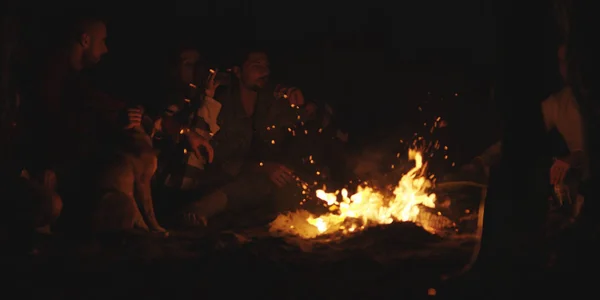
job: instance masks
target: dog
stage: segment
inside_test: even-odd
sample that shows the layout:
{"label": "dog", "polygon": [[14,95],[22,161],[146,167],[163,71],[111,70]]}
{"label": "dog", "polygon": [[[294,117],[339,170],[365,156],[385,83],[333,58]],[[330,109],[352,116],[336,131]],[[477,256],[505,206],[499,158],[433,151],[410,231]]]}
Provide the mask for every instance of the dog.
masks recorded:
{"label": "dog", "polygon": [[158,232],[168,234],[166,230],[159,224],[155,214],[151,186],[152,179],[157,169],[157,154],[153,147],[151,137],[141,125],[132,129],[126,130],[107,156],[104,156],[99,165],[101,171],[97,178],[97,188],[99,192],[99,201],[92,211],[92,229],[98,231],[141,229],[145,231]]}

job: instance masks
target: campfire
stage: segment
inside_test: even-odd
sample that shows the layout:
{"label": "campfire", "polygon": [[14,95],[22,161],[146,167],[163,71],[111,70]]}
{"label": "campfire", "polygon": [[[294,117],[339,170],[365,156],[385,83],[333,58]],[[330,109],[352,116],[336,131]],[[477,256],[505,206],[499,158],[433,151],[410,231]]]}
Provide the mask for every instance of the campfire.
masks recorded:
{"label": "campfire", "polygon": [[312,239],[320,236],[340,234],[344,236],[348,236],[372,226],[386,225],[395,222],[413,222],[420,225],[429,232],[435,232],[439,227],[430,213],[425,211],[423,207],[435,208],[436,195],[428,191],[432,188],[432,183],[426,176],[426,166],[423,162],[423,157],[421,153],[415,150],[409,150],[409,159],[415,161],[415,166],[403,176],[393,190],[393,194],[387,195],[368,186],[358,187],[357,192],[351,196],[346,189],[329,193],[324,190],[317,190],[315,195],[330,211],[324,215],[316,216],[305,210],[300,210],[290,213],[280,215],[271,223],[270,231],[275,234],[281,234],[297,236],[307,239]]}

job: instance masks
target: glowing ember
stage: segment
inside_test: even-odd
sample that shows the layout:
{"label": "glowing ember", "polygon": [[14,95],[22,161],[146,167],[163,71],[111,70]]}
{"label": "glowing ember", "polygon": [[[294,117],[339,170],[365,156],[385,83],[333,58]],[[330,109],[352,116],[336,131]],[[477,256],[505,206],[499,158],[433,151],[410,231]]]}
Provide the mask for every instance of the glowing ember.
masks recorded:
{"label": "glowing ember", "polygon": [[428,189],[432,186],[431,181],[426,178],[421,153],[414,150],[409,150],[409,159],[415,160],[415,167],[402,177],[393,192],[394,196],[389,197],[368,187],[359,187],[356,194],[349,196],[347,189],[334,193],[328,193],[323,190],[317,190],[316,195],[329,209],[331,213],[316,217],[303,210],[279,216],[271,224],[271,231],[295,235],[305,238],[314,238],[320,235],[331,234],[337,232],[348,234],[364,229],[368,226],[375,225],[389,224],[395,221],[410,222],[419,222],[426,230],[433,231],[432,227],[428,224],[428,219],[418,208],[422,205],[428,207],[435,208],[436,195],[428,193]]}

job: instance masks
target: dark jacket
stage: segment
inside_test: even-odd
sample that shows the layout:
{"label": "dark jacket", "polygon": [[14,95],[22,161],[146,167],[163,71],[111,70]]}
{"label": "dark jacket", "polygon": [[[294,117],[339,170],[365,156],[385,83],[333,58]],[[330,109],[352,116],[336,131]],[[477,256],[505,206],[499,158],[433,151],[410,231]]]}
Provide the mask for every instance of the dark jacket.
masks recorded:
{"label": "dark jacket", "polygon": [[51,169],[84,154],[91,143],[109,135],[117,128],[118,113],[124,108],[124,104],[94,89],[87,80],[85,74],[72,70],[65,58],[58,57],[54,59],[39,73],[30,81],[28,89],[24,92],[23,107],[21,118],[22,129],[20,133],[20,144],[22,160],[32,169]]}

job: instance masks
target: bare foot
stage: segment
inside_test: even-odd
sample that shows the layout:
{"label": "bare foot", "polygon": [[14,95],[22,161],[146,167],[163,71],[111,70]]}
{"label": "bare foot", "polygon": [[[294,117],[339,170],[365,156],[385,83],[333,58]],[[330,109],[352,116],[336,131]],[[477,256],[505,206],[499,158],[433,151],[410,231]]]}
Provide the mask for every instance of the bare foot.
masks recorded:
{"label": "bare foot", "polygon": [[167,237],[169,236],[169,232],[164,228],[161,226],[157,224],[150,227],[150,231],[153,233],[157,233],[161,235],[162,236]]}
{"label": "bare foot", "polygon": [[148,226],[144,220],[140,217],[137,217],[134,221],[134,228],[139,229],[146,231],[150,231],[149,227]]}

